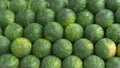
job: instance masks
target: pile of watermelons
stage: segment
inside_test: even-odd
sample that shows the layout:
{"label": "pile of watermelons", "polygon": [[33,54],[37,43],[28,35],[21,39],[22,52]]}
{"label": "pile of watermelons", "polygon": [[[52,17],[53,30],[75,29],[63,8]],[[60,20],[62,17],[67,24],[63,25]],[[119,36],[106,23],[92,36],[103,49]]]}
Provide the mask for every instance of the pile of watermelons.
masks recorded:
{"label": "pile of watermelons", "polygon": [[120,68],[120,0],[0,0],[0,68]]}

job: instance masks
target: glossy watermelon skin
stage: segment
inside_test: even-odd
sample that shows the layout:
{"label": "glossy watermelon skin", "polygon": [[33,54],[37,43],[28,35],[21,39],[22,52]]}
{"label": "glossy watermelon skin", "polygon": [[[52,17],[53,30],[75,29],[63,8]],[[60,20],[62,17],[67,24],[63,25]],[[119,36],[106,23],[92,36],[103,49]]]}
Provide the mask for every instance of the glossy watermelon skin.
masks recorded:
{"label": "glossy watermelon skin", "polygon": [[14,23],[10,24],[5,28],[5,29],[4,33],[7,38],[11,40],[13,40],[19,37],[22,37],[23,35],[23,27],[21,25]]}
{"label": "glossy watermelon skin", "polygon": [[23,26],[24,27],[25,27],[29,24],[34,22],[35,20],[35,14],[32,10],[28,9],[23,9],[19,10],[19,11],[16,15],[16,22]]}
{"label": "glossy watermelon skin", "polygon": [[48,24],[49,22],[53,22],[55,19],[55,12],[53,10],[46,8],[47,9],[43,9],[38,12],[37,17],[37,22],[42,25],[44,26]]}
{"label": "glossy watermelon skin", "polygon": [[50,43],[51,42],[45,39],[38,39],[38,40],[34,42],[32,50],[33,55],[38,56],[36,57],[42,58],[49,55],[50,53],[51,55],[52,44]]}
{"label": "glossy watermelon skin", "polygon": [[83,28],[81,25],[75,23],[73,24],[68,25],[65,29],[65,38],[71,41],[75,41],[83,37],[83,31],[84,33]]}
{"label": "glossy watermelon skin", "polygon": [[32,45],[30,41],[28,39],[20,37],[20,38],[15,39],[12,43],[11,46],[11,50],[13,54],[19,58],[21,58],[25,57],[25,56],[30,54],[31,53],[31,49]]}
{"label": "glossy watermelon skin", "polygon": [[29,56],[25,56],[21,61],[20,64],[20,68],[39,68],[40,66],[40,61],[37,57],[32,55],[27,55]]}
{"label": "glossy watermelon skin", "polygon": [[106,68],[119,68],[120,64],[120,58],[118,57],[114,57],[110,59],[106,62]]}
{"label": "glossy watermelon skin", "polygon": [[[109,26],[106,31],[106,37],[112,40],[117,43],[119,43],[120,41],[120,33],[119,35],[120,29],[120,24],[113,24]],[[114,31],[114,32],[113,33],[113,31]]]}
{"label": "glossy watermelon skin", "polygon": [[0,13],[0,23],[1,21],[0,26],[3,30],[4,28],[5,30],[6,26],[14,22],[15,19],[15,15],[12,11],[7,9],[8,10],[1,10]]}
{"label": "glossy watermelon skin", "polygon": [[1,56],[0,57],[0,68],[18,68],[19,64],[19,59],[13,55],[11,54],[5,54]]}
{"label": "glossy watermelon skin", "polygon": [[74,43],[73,50],[74,55],[78,56],[79,58],[84,59],[89,56],[93,54],[94,50],[94,47],[91,41],[90,41],[87,39],[83,38],[78,40]]}
{"label": "glossy watermelon skin", "polygon": [[[95,44],[95,51],[96,55],[97,55],[104,59],[104,60],[114,57],[116,53],[116,45],[112,40],[107,38],[104,38],[100,40]],[[111,51],[111,49],[112,49],[112,50]]]}
{"label": "glossy watermelon skin", "polygon": [[63,37],[63,28],[59,23],[55,22],[49,22],[44,28],[44,37],[48,40],[52,42],[53,42]]}
{"label": "glossy watermelon skin", "polygon": [[70,55],[71,54],[73,49],[72,48],[72,43],[66,39],[60,39],[56,41],[53,45],[53,54],[58,57],[60,58],[64,58]]}
{"label": "glossy watermelon skin", "polygon": [[85,27],[93,23],[94,19],[94,15],[89,11],[87,10],[86,10],[79,12],[77,15],[76,22],[82,26],[83,27]]}
{"label": "glossy watermelon skin", "polygon": [[120,23],[120,15],[119,17],[120,12],[120,8],[116,10],[115,14],[115,18],[116,22]]}
{"label": "glossy watermelon skin", "polygon": [[10,52],[10,40],[4,36],[0,35],[0,55],[2,55]]}
{"label": "glossy watermelon skin", "polygon": [[24,33],[24,37],[28,38],[31,42],[33,42],[37,40],[43,36],[43,32],[42,29],[43,29],[42,25],[41,25],[37,23],[33,23],[29,24],[26,28],[25,26]]}
{"label": "glossy watermelon skin", "polygon": [[79,12],[85,9],[86,7],[86,2],[87,4],[86,0],[69,0],[68,3],[68,7],[75,11],[75,12]]}
{"label": "glossy watermelon skin", "polygon": [[105,68],[105,62],[103,61],[104,60],[99,57],[95,55],[92,55],[90,56],[84,60],[84,68]]}
{"label": "glossy watermelon skin", "polygon": [[27,7],[27,2],[24,0],[11,0],[8,8],[11,10],[15,13],[16,13],[20,10],[22,9],[26,9]]}
{"label": "glossy watermelon skin", "polygon": [[63,63],[62,68],[83,68],[83,64],[82,60],[78,57],[73,55],[71,55],[67,57],[63,60]]}
{"label": "glossy watermelon skin", "polygon": [[92,24],[85,27],[85,37],[94,43],[103,38],[104,34],[104,31],[102,27],[96,24]]}
{"label": "glossy watermelon skin", "polygon": [[61,60],[58,58],[54,56],[51,55],[46,57],[42,60],[41,67],[42,68],[61,68],[62,66]]}
{"label": "glossy watermelon skin", "polygon": [[109,27],[112,23],[113,25],[114,19],[114,15],[112,11],[107,9],[104,9],[100,11],[95,15],[95,20],[96,24],[97,24],[103,27],[104,28]]}
{"label": "glossy watermelon skin", "polygon": [[68,26],[70,24],[75,22],[76,18],[76,16],[74,12],[70,9],[63,9],[59,11],[58,10],[56,17],[56,21],[62,25],[64,27]]}
{"label": "glossy watermelon skin", "polygon": [[100,11],[104,9],[105,7],[105,0],[87,0],[87,9],[93,13],[94,14],[95,14]]}
{"label": "glossy watermelon skin", "polygon": [[117,49],[117,56],[119,56],[120,58],[120,44],[118,44]]}

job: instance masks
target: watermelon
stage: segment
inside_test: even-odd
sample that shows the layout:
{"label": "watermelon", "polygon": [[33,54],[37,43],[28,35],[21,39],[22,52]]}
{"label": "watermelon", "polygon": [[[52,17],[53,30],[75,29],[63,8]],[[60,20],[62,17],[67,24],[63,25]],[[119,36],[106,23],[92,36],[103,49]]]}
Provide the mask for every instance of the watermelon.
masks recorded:
{"label": "watermelon", "polygon": [[15,13],[17,13],[19,10],[27,8],[27,2],[24,0],[11,0],[8,8],[11,10]]}
{"label": "watermelon", "polygon": [[1,27],[0,28],[0,35],[4,34],[3,33],[3,31]]}
{"label": "watermelon", "polygon": [[87,0],[87,9],[93,13],[94,14],[95,14],[100,11],[104,9],[105,7],[105,0]]}
{"label": "watermelon", "polygon": [[69,8],[75,11],[75,12],[79,12],[85,9],[86,7],[86,2],[87,4],[86,0],[69,0],[68,3],[68,8]]}
{"label": "watermelon", "polygon": [[118,57],[114,57],[110,59],[106,62],[106,68],[119,68],[120,66],[120,58]]}
{"label": "watermelon", "polygon": [[118,0],[106,0],[106,8],[111,9],[109,10],[116,11],[119,7],[120,9],[120,1]]}
{"label": "watermelon", "polygon": [[42,37],[43,30],[42,32],[43,27],[39,24],[37,23],[32,23],[30,24],[26,27],[25,26],[24,33],[24,37],[28,38],[31,42],[33,42],[37,40]]}
{"label": "watermelon", "polygon": [[11,23],[13,24],[9,24],[5,29],[4,33],[7,38],[11,40],[13,40],[19,37],[22,37],[23,33],[23,27],[20,25],[16,23]]}
{"label": "watermelon", "polygon": [[116,22],[120,23],[120,15],[119,17],[120,12],[120,8],[116,10],[118,11],[115,12],[115,18]]}
{"label": "watermelon", "polygon": [[94,18],[93,14],[89,11],[85,10],[86,11],[82,11],[77,14],[76,22],[82,26],[85,27],[93,23],[94,19]]}
{"label": "watermelon", "polygon": [[71,41],[75,41],[83,37],[83,29],[81,25],[75,23],[73,24],[68,25],[65,29],[65,38]]}
{"label": "watermelon", "polygon": [[71,55],[67,57],[63,60],[63,63],[62,68],[83,68],[83,64],[81,59],[79,57],[72,55]]}
{"label": "watermelon", "polygon": [[74,55],[78,56],[79,58],[84,59],[92,54],[93,54],[94,50],[94,47],[91,41],[90,41],[87,39],[83,38],[78,40],[74,43],[73,50]]}
{"label": "watermelon", "polygon": [[118,44],[117,49],[117,56],[119,56],[120,58],[120,44]]}
{"label": "watermelon", "polygon": [[67,6],[67,0],[46,0],[48,3],[48,8],[52,9],[53,11],[58,12],[60,10],[61,10]]}
{"label": "watermelon", "polygon": [[36,56],[30,55],[25,56],[21,61],[20,64],[20,68],[39,68],[40,66],[40,61]]}
{"label": "watermelon", "polygon": [[10,10],[6,9],[8,10],[1,10],[0,13],[0,27],[3,29],[5,29],[7,25],[8,25],[14,22],[15,18],[15,14]]}
{"label": "watermelon", "polygon": [[111,25],[114,21],[114,16],[113,12],[107,9],[105,9],[100,11],[96,14],[95,18],[96,24],[100,25],[104,28],[105,28]]}
{"label": "watermelon", "polygon": [[105,62],[103,61],[104,60],[99,57],[95,55],[92,55],[88,57],[84,60],[84,68],[105,68]]}
{"label": "watermelon", "polygon": [[56,56],[60,58],[64,58],[68,56],[72,53],[72,43],[66,39],[60,39],[56,41],[53,45],[53,54]]}
{"label": "watermelon", "polygon": [[11,46],[11,50],[14,55],[20,58],[26,57],[25,56],[30,54],[31,53],[31,49],[32,45],[30,41],[28,39],[20,37],[20,38],[15,39],[12,43]]}
{"label": "watermelon", "polygon": [[16,22],[23,26],[24,27],[25,27],[29,24],[34,22],[35,20],[35,14],[32,10],[28,9],[23,9],[19,10],[19,11],[16,16]]}
{"label": "watermelon", "polygon": [[54,56],[50,55],[51,56],[45,56],[47,57],[43,58],[41,65],[41,67],[39,68],[61,68],[62,64],[60,59]]}
{"label": "watermelon", "polygon": [[50,54],[51,54],[51,49],[52,45],[51,44],[48,40],[44,39],[38,39],[38,40],[34,42],[32,49],[32,51],[33,55],[38,56],[36,57],[42,58]]}
{"label": "watermelon", "polygon": [[0,0],[0,10],[4,10],[7,9],[8,5],[9,5],[9,1],[7,0]]}
{"label": "watermelon", "polygon": [[37,13],[39,11],[42,9],[47,8],[47,6],[48,6],[46,1],[44,0],[29,0],[28,3],[28,7],[33,10],[33,11]]}
{"label": "watermelon", "polygon": [[103,38],[104,34],[104,31],[102,27],[96,24],[90,24],[92,25],[87,25],[89,26],[85,27],[85,38],[86,38],[93,42],[94,43]]}
{"label": "watermelon", "polygon": [[0,55],[2,55],[10,52],[10,40],[4,36],[0,35]]}
{"label": "watermelon", "polygon": [[74,12],[70,9],[66,8],[67,9],[63,9],[57,12],[56,19],[56,21],[62,25],[64,27],[68,26],[70,24],[75,22],[76,18],[76,16]]}
{"label": "watermelon", "polygon": [[109,26],[106,31],[106,37],[112,40],[117,43],[119,43],[120,41],[120,24],[113,24]]}
{"label": "watermelon", "polygon": [[111,40],[107,38],[104,38],[100,40],[95,44],[95,51],[96,55],[97,55],[104,59],[104,60],[114,57],[116,53],[116,44]]}
{"label": "watermelon", "polygon": [[47,9],[42,9],[38,12],[37,17],[37,22],[40,24],[44,26],[50,22],[54,21],[55,19],[55,14],[53,10],[46,8]]}
{"label": "watermelon", "polygon": [[19,59],[13,55],[11,54],[5,54],[1,56],[0,57],[0,68],[18,68],[19,63]]}
{"label": "watermelon", "polygon": [[44,34],[45,38],[52,42],[53,42],[61,38],[62,38],[63,34],[63,28],[59,23],[55,22],[49,22],[44,28]]}

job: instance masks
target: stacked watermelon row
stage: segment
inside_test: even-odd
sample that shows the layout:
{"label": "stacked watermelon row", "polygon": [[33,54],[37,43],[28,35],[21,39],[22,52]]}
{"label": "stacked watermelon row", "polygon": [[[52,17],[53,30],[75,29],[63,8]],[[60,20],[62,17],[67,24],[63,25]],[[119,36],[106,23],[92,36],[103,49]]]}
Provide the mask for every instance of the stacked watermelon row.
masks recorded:
{"label": "stacked watermelon row", "polygon": [[120,0],[0,0],[0,68],[120,68]]}

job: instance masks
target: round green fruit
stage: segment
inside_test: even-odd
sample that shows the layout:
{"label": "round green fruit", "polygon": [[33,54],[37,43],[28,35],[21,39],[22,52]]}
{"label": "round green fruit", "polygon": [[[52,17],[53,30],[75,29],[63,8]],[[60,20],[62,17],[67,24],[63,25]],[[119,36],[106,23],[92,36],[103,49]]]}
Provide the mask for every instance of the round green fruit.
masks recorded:
{"label": "round green fruit", "polygon": [[43,30],[42,32],[43,27],[39,24],[37,23],[32,23],[30,24],[26,27],[25,26],[24,33],[24,37],[28,38],[31,42],[33,42],[37,40],[42,37]]}
{"label": "round green fruit", "polygon": [[45,38],[52,42],[53,42],[63,37],[63,28],[59,23],[55,22],[51,22],[47,24],[44,28],[44,34]]}
{"label": "round green fruit", "polygon": [[74,49],[73,48],[74,52],[73,50],[74,55],[78,56],[79,58],[84,59],[92,54],[93,54],[94,50],[94,47],[91,41],[88,40],[83,38],[84,39],[80,39],[75,42],[73,47]]}
{"label": "round green fruit", "polygon": [[116,10],[118,11],[115,12],[115,18],[116,22],[120,23],[120,15],[119,17],[120,12],[120,8]]}
{"label": "round green fruit", "polygon": [[81,25],[77,24],[73,23],[75,24],[72,24],[68,25],[65,29],[65,35],[66,39],[70,40],[71,41],[75,41],[83,37],[83,29]]}
{"label": "round green fruit", "polygon": [[30,41],[28,39],[24,38],[18,38],[14,40],[11,45],[11,50],[14,55],[20,58],[26,57],[25,56],[30,54],[31,52],[32,45]]}
{"label": "round green fruit", "polygon": [[58,57],[60,58],[64,58],[68,56],[72,53],[72,43],[69,41],[65,39],[60,39],[56,41],[53,45],[53,54]]}
{"label": "round green fruit", "polygon": [[4,10],[7,9],[8,5],[9,5],[9,1],[7,0],[0,0],[0,10]]}
{"label": "round green fruit", "polygon": [[40,58],[42,58],[50,54],[51,52],[52,47],[51,49],[52,45],[51,44],[48,40],[44,39],[37,39],[39,40],[35,41],[34,45],[33,43],[32,53],[36,56]]}
{"label": "round green fruit", "polygon": [[116,53],[116,47],[115,43],[111,40],[107,38],[104,38],[100,40],[95,44],[95,51],[96,55],[97,55],[106,60],[107,59],[114,57]]}
{"label": "round green fruit", "polygon": [[73,55],[66,57],[63,61],[63,67],[61,68],[83,68],[83,64],[81,59],[79,57]]}
{"label": "round green fruit", "polygon": [[5,32],[4,33],[7,38],[11,40],[13,40],[19,37],[22,37],[23,33],[23,27],[20,25],[15,23],[11,23],[13,24],[9,24],[5,29]]}

